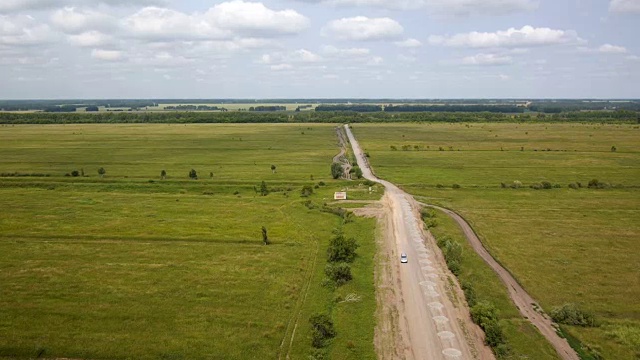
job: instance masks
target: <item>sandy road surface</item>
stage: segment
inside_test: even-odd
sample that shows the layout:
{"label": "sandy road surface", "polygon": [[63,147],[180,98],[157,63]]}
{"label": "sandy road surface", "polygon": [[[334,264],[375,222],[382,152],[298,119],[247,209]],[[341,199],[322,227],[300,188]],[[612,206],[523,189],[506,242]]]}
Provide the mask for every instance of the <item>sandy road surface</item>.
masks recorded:
{"label": "sandy road surface", "polygon": [[563,359],[568,360],[579,360],[578,356],[565,339],[559,336],[556,332],[551,319],[547,316],[535,310],[540,308],[536,302],[516,281],[507,270],[494,260],[484,247],[479,239],[468,223],[460,216],[451,210],[435,206],[424,204],[425,205],[442,211],[455,220],[457,224],[461,227],[466,237],[474,249],[487,264],[495,271],[506,286],[507,286],[510,297],[522,315],[532,323],[552,345]]}
{"label": "sandy road surface", "polygon": [[[390,286],[393,286],[399,300],[396,304],[399,336],[391,335],[396,341],[401,341],[400,350],[389,356],[393,358],[418,359],[492,359],[493,355],[482,343],[482,339],[469,319],[468,310],[457,302],[451,300],[456,298],[451,293],[457,291],[450,286],[450,275],[432,238],[427,239],[422,226],[414,199],[396,186],[373,175],[360,147],[349,128],[345,126],[346,133],[351,143],[356,158],[365,178],[383,184],[386,189],[383,203],[389,214],[387,225],[392,243],[388,250],[392,253],[389,264],[392,270]],[[399,254],[403,252],[408,255],[409,263],[400,264]]]}

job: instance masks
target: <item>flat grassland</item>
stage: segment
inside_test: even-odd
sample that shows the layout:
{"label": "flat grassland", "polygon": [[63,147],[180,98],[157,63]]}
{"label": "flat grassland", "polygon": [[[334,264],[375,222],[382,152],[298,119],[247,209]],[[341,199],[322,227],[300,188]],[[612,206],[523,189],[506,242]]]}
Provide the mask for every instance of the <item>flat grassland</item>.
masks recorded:
{"label": "flat grassland", "polygon": [[[336,191],[352,186],[351,198],[369,199],[378,197],[358,189],[357,183],[330,180],[330,161],[338,151],[334,125],[306,125],[33,125],[0,127],[0,207],[0,301],[0,357],[17,358],[201,359],[220,358],[231,359],[306,358],[311,351],[311,330],[308,318],[315,313],[332,311],[338,335],[326,351],[340,359],[372,359],[375,303],[373,278],[374,220],[357,218],[342,227],[347,236],[355,237],[360,243],[359,256],[352,266],[354,280],[335,291],[322,285],[326,249],[332,230],[344,223],[341,217],[304,206],[306,199],[322,205]],[[323,182],[308,199],[300,197],[301,186],[317,184]],[[333,300],[351,292],[361,296],[358,302],[340,303]],[[262,246],[261,226],[266,226],[272,246]],[[259,194],[261,180],[272,191],[267,197]],[[64,176],[75,170],[86,173],[84,177]],[[189,180],[189,170],[196,169],[199,180]],[[96,171],[102,166],[107,171],[103,178]],[[161,171],[165,169],[168,179],[160,180]]]}
{"label": "flat grassland", "polygon": [[[640,129],[637,125],[563,124],[428,124],[380,125],[356,124],[354,131],[364,148],[377,175],[398,184],[421,200],[454,209],[469,221],[493,256],[507,268],[547,312],[566,303],[574,303],[594,314],[601,324],[592,328],[565,326],[567,332],[607,359],[629,359],[640,356],[640,247]],[[491,299],[499,307],[513,349],[514,358],[525,355],[531,358],[553,358],[555,354],[544,354],[548,348],[532,336],[527,343],[521,341],[532,328],[521,321],[515,308],[504,300],[506,292],[495,276],[489,276],[482,263],[465,256],[463,275],[474,281],[479,298]],[[446,234],[461,237],[458,229],[440,214],[441,226],[433,230],[436,236]],[[534,190],[528,185],[544,182],[559,184],[560,188]],[[586,188],[592,178],[615,186],[603,189]],[[584,187],[574,190],[567,186],[580,181]],[[515,181],[523,183],[521,188],[509,188]]]}

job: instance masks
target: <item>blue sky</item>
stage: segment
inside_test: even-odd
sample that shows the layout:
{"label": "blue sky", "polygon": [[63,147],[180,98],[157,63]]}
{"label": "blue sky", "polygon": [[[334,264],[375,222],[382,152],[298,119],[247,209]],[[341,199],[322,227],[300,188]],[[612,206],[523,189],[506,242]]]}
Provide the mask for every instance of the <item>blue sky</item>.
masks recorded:
{"label": "blue sky", "polygon": [[372,98],[640,98],[640,0],[275,0],[253,1],[97,0],[0,0],[0,99],[47,98]]}

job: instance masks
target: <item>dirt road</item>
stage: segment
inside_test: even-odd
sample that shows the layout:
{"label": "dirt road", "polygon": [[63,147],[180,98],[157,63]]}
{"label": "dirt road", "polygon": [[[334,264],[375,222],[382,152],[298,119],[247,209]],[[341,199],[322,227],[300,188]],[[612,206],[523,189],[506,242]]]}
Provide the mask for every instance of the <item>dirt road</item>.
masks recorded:
{"label": "dirt road", "polygon": [[442,211],[455,220],[458,225],[460,226],[469,242],[481,258],[495,271],[506,286],[512,300],[522,315],[532,323],[552,345],[563,359],[568,360],[579,360],[578,356],[565,339],[559,336],[556,332],[551,319],[542,313],[535,310],[541,308],[536,302],[516,281],[507,270],[492,258],[468,223],[460,216],[451,210],[431,205],[423,204]]}
{"label": "dirt road", "polygon": [[[391,183],[374,176],[361,149],[348,126],[344,126],[356,158],[365,178],[379,183],[385,186],[385,195],[382,202],[387,213],[386,229],[387,233],[385,247],[390,255],[387,259],[389,272],[386,277],[387,283],[381,285],[393,288],[390,292],[396,307],[393,318],[397,321],[398,334],[377,334],[377,336],[388,336],[388,341],[377,339],[377,343],[388,346],[392,343],[396,350],[379,349],[382,358],[425,359],[494,359],[491,351],[482,344],[482,335],[471,321],[466,307],[459,300],[461,295],[455,280],[446,267],[444,260],[432,237],[424,231],[419,219],[418,206],[414,199]],[[397,327],[393,325],[381,324],[382,332],[386,332]],[[400,264],[400,253],[406,253],[409,261],[405,264]]]}

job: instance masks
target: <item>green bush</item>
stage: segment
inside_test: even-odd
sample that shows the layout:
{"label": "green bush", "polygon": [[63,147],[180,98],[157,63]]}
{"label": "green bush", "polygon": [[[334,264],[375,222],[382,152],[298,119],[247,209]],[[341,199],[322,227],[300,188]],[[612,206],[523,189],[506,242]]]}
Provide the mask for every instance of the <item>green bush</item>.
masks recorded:
{"label": "green bush", "polygon": [[356,255],[356,251],[359,246],[354,238],[346,238],[342,233],[338,233],[330,240],[329,247],[327,251],[328,259],[329,262],[337,263],[338,262],[351,262],[355,259]]}
{"label": "green bush", "polygon": [[303,197],[307,197],[313,194],[314,188],[313,190],[313,186],[309,185],[304,185],[301,190],[301,196]]}
{"label": "green bush", "polygon": [[588,327],[593,327],[598,326],[597,322],[593,314],[592,314],[580,309],[576,304],[569,303],[562,306],[554,308],[550,314],[551,318],[556,322],[562,324],[579,326]]}
{"label": "green bush", "polygon": [[485,343],[495,349],[498,345],[505,344],[505,339],[504,334],[498,320],[497,310],[491,302],[482,301],[471,307],[470,311],[472,320],[482,328],[485,333]]}
{"label": "green bush", "polygon": [[328,263],[325,268],[325,272],[326,276],[338,286],[340,286],[346,283],[352,279],[352,275],[350,266],[346,263]]}
{"label": "green bush", "polygon": [[470,308],[477,304],[477,297],[474,289],[471,283],[467,281],[462,281],[461,283],[461,287],[464,293],[467,302]]}
{"label": "green bush", "polygon": [[310,322],[312,327],[312,344],[314,348],[321,348],[326,345],[326,341],[335,337],[336,333],[333,322],[329,315],[325,314],[316,314],[310,318]]}
{"label": "green bush", "polygon": [[331,168],[331,172],[333,179],[337,179],[341,177],[342,177],[344,171],[342,165],[338,163],[332,163]]}

